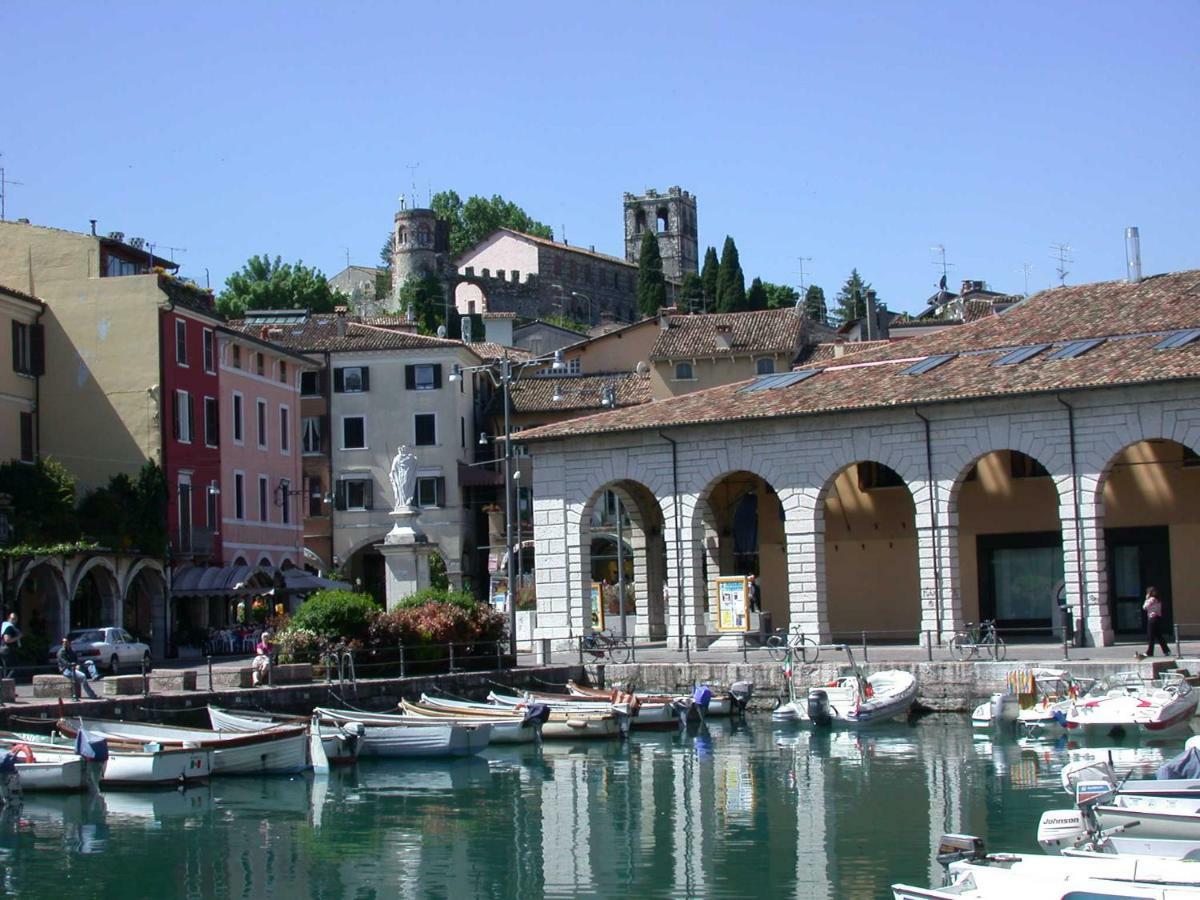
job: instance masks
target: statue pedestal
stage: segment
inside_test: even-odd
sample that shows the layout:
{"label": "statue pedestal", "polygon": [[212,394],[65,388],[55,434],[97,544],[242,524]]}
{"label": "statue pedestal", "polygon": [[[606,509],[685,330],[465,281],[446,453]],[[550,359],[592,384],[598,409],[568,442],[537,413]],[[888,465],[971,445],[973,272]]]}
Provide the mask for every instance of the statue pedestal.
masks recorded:
{"label": "statue pedestal", "polygon": [[391,512],[396,524],[377,547],[384,558],[386,571],[386,604],[388,610],[394,609],[403,600],[430,585],[429,556],[437,548],[428,542],[426,537],[416,524],[417,511],[408,509]]}

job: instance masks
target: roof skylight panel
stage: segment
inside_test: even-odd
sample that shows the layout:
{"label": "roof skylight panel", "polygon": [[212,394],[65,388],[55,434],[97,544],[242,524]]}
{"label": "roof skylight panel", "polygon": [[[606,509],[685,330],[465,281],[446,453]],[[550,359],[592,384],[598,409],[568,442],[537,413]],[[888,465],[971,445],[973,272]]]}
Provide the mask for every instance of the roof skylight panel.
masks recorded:
{"label": "roof skylight panel", "polygon": [[902,375],[918,375],[923,374],[932,370],[955,358],[956,354],[941,354],[932,356],[913,364],[901,371]]}
{"label": "roof skylight panel", "polygon": [[1040,344],[1018,348],[1007,353],[993,363],[993,367],[999,367],[1019,364],[1029,359],[1048,348],[1050,344]]}
{"label": "roof skylight panel", "polygon": [[817,374],[819,370],[800,370],[764,375],[757,378],[750,384],[740,389],[737,393],[747,393],[791,386]]}
{"label": "roof skylight panel", "polygon": [[1057,360],[1074,359],[1105,342],[1103,338],[1095,338],[1093,339],[1082,339],[1069,342],[1049,355],[1048,359]]}
{"label": "roof skylight panel", "polygon": [[1155,345],[1154,349],[1162,350],[1179,348],[1191,343],[1200,337],[1200,329],[1189,329],[1178,331],[1168,336]]}

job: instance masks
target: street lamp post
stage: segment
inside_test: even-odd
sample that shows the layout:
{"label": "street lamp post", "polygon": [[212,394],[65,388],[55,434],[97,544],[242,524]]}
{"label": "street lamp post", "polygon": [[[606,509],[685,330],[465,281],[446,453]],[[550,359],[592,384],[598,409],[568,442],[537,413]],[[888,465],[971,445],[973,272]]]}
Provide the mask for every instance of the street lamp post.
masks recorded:
{"label": "street lamp post", "polygon": [[512,485],[514,481],[512,469],[511,394],[511,388],[527,371],[543,368],[548,365],[557,373],[565,368],[561,351],[557,350],[552,355],[526,360],[514,360],[507,355],[494,362],[476,366],[464,367],[455,362],[448,378],[451,383],[461,380],[464,375],[472,373],[486,374],[493,385],[502,391],[504,413],[503,420],[505,444],[503,460],[504,464],[504,488],[506,561],[508,581],[507,595],[509,610],[510,652],[515,660],[517,652],[516,601],[515,591],[518,574],[514,544]]}

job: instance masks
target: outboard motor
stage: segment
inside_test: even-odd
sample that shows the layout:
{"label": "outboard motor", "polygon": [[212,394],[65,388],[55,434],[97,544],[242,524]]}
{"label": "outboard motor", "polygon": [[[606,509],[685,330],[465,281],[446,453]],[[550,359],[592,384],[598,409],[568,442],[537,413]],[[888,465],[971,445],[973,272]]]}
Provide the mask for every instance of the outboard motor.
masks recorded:
{"label": "outboard motor", "polygon": [[986,857],[985,845],[982,839],[972,835],[952,833],[944,833],[940,838],[936,858],[937,862],[943,866],[948,866],[952,863],[965,860],[980,860]]}
{"label": "outboard motor", "polygon": [[739,715],[744,715],[745,710],[753,694],[755,686],[753,682],[737,681],[730,686],[730,693],[737,711]]}
{"label": "outboard motor", "polygon": [[521,728],[529,727],[534,729],[535,743],[540,746],[542,742],[542,732],[544,724],[549,719],[551,711],[548,705],[540,703],[533,703],[525,707]]}
{"label": "outboard motor", "polygon": [[821,689],[811,689],[807,697],[807,715],[810,721],[817,727],[830,727],[832,723],[832,718],[828,693]]}
{"label": "outboard motor", "polygon": [[354,721],[342,723],[339,728],[340,736],[340,741],[344,747],[352,748],[362,740],[366,732],[365,726],[362,722]]}
{"label": "outboard motor", "polygon": [[675,713],[680,725],[681,730],[686,728],[690,710],[694,705],[694,700],[690,697],[676,697],[670,701],[672,709]]}

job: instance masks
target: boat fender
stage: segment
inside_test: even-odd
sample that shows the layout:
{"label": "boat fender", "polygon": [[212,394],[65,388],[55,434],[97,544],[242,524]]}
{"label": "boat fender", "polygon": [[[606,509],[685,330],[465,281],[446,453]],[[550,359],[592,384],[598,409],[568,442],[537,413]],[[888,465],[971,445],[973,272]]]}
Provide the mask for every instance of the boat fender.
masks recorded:
{"label": "boat fender", "polygon": [[17,743],[12,746],[10,751],[15,759],[21,762],[28,763],[35,763],[36,759],[32,750],[27,743]]}
{"label": "boat fender", "polygon": [[865,682],[864,689],[863,693],[865,698],[869,699],[873,697],[875,692],[873,687],[869,682]]}
{"label": "boat fender", "polygon": [[588,723],[582,719],[568,719],[566,723],[569,727],[580,729],[586,728]]}

